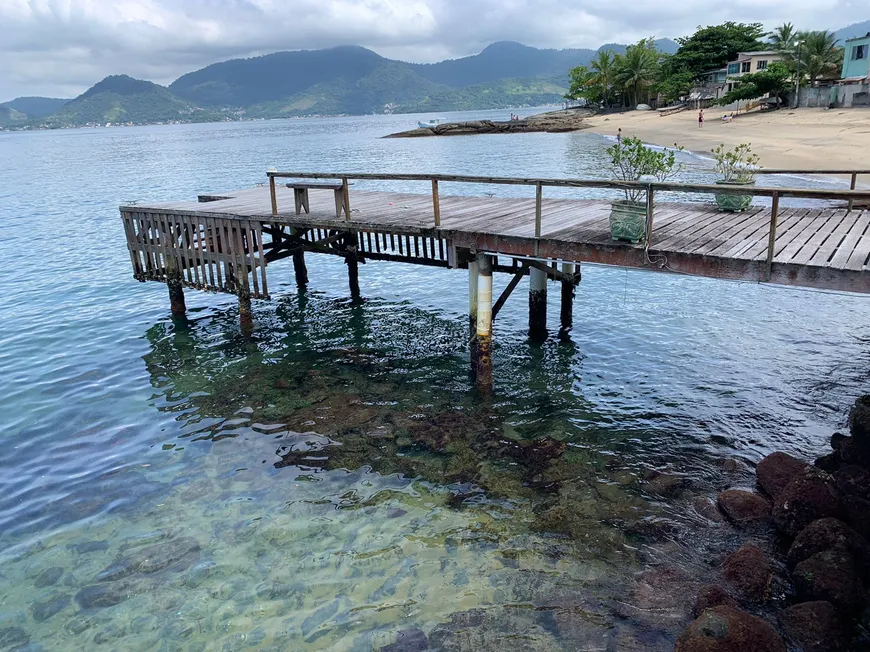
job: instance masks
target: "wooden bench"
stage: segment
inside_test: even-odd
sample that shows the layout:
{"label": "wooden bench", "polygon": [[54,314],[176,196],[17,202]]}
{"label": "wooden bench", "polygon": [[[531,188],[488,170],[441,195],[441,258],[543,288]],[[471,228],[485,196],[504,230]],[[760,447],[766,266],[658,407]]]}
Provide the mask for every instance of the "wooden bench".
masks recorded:
{"label": "wooden bench", "polygon": [[308,190],[313,189],[326,189],[334,191],[336,218],[341,218],[342,209],[345,211],[345,215],[349,218],[344,200],[343,184],[339,182],[335,183],[327,182],[290,182],[285,185],[294,190],[295,210],[298,216],[304,208],[305,213],[310,213],[309,198]]}

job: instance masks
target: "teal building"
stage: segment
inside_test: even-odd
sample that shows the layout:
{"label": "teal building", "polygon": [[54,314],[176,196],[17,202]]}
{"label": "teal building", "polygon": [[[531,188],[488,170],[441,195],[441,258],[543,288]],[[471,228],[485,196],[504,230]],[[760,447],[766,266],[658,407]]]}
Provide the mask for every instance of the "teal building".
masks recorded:
{"label": "teal building", "polygon": [[862,37],[858,37],[846,40],[843,65],[841,79],[848,80],[866,79],[870,74],[870,32]]}

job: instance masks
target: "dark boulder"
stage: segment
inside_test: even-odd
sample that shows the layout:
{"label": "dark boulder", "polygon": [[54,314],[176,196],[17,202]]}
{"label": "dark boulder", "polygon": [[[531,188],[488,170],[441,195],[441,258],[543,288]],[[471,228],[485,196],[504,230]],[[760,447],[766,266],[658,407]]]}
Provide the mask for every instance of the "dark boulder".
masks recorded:
{"label": "dark boulder", "polygon": [[135,583],[128,581],[119,581],[88,586],[86,586],[76,593],[75,599],[82,609],[104,608],[119,604],[136,593],[138,588]]}
{"label": "dark boulder", "polygon": [[740,610],[722,605],[706,610],[681,633],[677,640],[675,652],[786,652],[786,645],[773,627],[763,620]]}
{"label": "dark boulder", "polygon": [[773,573],[766,556],[760,548],[752,545],[744,545],[738,550],[728,555],[723,562],[723,575],[742,597],[751,601],[762,601],[768,598],[770,585]]}
{"label": "dark boulder", "polygon": [[760,461],[756,469],[757,482],[767,494],[774,498],[802,471],[807,468],[808,464],[792,456],[782,452],[774,452]]}
{"label": "dark boulder", "polygon": [[870,469],[870,443],[863,441],[859,441],[852,437],[845,437],[839,445],[839,452],[842,463],[848,465],[855,465]]}
{"label": "dark boulder", "polygon": [[857,496],[846,496],[842,501],[845,521],[866,540],[870,542],[870,500],[865,499]]}
{"label": "dark boulder", "polygon": [[720,585],[703,585],[699,590],[692,612],[693,616],[697,618],[707,609],[713,607],[722,605],[731,607],[736,609],[738,605],[735,599],[728,594]]}
{"label": "dark boulder", "polygon": [[833,477],[835,485],[839,491],[846,495],[853,496],[858,496],[865,499],[870,499],[870,470],[854,465],[848,465],[840,468],[833,473]]}
{"label": "dark boulder", "polygon": [[805,601],[828,601],[843,612],[852,613],[860,609],[864,600],[863,588],[852,557],[845,549],[832,549],[818,553],[799,563],[795,567],[792,575],[799,598]]}
{"label": "dark boulder", "polygon": [[381,648],[378,652],[424,652],[430,649],[427,638],[423,631],[417,628],[403,630],[398,633],[396,642]]}
{"label": "dark boulder", "polygon": [[839,517],[841,509],[838,493],[830,476],[826,473],[813,467],[808,467],[802,471],[779,493],[774,502],[772,515],[774,522],[778,529],[790,536],[796,536],[799,532],[813,521],[828,517]]}
{"label": "dark boulder", "polygon": [[788,551],[787,562],[789,568],[793,568],[798,564],[814,555],[829,549],[841,548],[851,553],[854,559],[858,560],[866,558],[870,565],[870,544],[853,529],[838,519],[832,518],[826,518],[814,521],[798,534]]}
{"label": "dark boulder", "polygon": [[729,489],[720,493],[717,499],[717,504],[727,517],[736,524],[745,527],[751,527],[766,524],[771,518],[771,505],[769,501],[758,494],[749,491],[736,489]]}
{"label": "dark boulder", "polygon": [[848,420],[851,435],[856,441],[870,445],[870,395],[863,395],[857,399],[850,412]]}
{"label": "dark boulder", "polygon": [[833,473],[840,468],[842,463],[839,451],[834,451],[831,453],[817,458],[814,462],[814,466],[828,473]]}
{"label": "dark boulder", "polygon": [[64,594],[55,594],[42,601],[32,603],[30,610],[34,620],[37,622],[42,622],[46,621],[67,607],[71,602],[69,596]]}
{"label": "dark boulder", "polygon": [[0,628],[0,650],[17,650],[28,645],[30,638],[29,634],[21,628],[15,627],[7,627],[5,628]]}
{"label": "dark boulder", "polygon": [[52,567],[44,570],[36,577],[34,584],[36,588],[43,588],[55,585],[64,574],[64,569],[59,567]]}
{"label": "dark boulder", "polygon": [[794,605],[784,610],[779,617],[782,628],[789,639],[803,652],[838,652],[847,648],[847,639],[844,629],[844,625],[837,613],[836,609],[831,603],[824,601],[814,601]]}

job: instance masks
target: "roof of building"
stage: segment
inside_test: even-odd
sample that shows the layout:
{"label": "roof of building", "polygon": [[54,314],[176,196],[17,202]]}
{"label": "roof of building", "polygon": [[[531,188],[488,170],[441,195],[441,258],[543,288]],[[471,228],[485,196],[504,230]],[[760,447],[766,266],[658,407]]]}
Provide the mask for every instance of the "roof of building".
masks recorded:
{"label": "roof of building", "polygon": [[756,51],[738,52],[738,57],[743,56],[756,56],[763,55],[768,56],[777,55],[781,54],[778,51],[770,50],[768,51]]}
{"label": "roof of building", "polygon": [[845,42],[849,42],[857,40],[861,40],[865,39],[870,38],[870,32],[869,32],[863,36],[858,36],[847,39],[845,39]]}

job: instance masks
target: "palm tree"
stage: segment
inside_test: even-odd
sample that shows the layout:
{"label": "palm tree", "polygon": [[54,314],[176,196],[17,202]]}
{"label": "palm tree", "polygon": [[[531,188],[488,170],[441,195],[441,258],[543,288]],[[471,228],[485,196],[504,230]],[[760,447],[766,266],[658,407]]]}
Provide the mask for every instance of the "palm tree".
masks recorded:
{"label": "palm tree", "polygon": [[635,106],[639,103],[641,89],[649,86],[655,78],[658,65],[658,55],[652,39],[644,39],[636,44],[629,46],[623,56],[618,57],[616,64],[618,71],[615,81],[632,92],[632,98]]}
{"label": "palm tree", "polygon": [[834,33],[827,31],[812,31],[798,35],[802,42],[800,50],[800,66],[801,72],[806,74],[811,85],[820,77],[837,74],[842,63],[843,50],[837,46],[837,38]]}
{"label": "palm tree", "polygon": [[610,88],[613,83],[617,73],[616,62],[616,55],[610,50],[604,50],[597,53],[596,57],[591,60],[590,64],[593,74],[589,81],[594,84],[601,86],[603,90],[603,97],[606,104],[609,108]]}
{"label": "palm tree", "polygon": [[789,51],[793,46],[797,33],[792,23],[785,23],[767,34],[772,48],[779,52]]}

